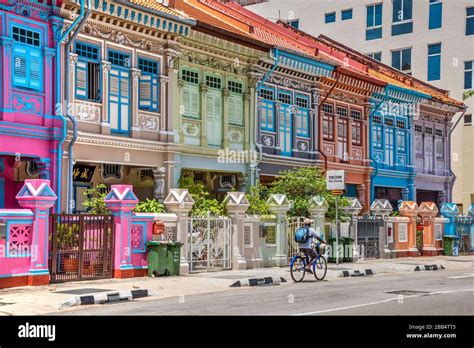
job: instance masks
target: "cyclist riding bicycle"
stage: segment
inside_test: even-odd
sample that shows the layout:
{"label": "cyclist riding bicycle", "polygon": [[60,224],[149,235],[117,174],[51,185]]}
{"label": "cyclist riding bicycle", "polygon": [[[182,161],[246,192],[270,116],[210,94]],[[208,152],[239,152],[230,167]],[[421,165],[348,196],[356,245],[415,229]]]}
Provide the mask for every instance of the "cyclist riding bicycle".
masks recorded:
{"label": "cyclist riding bicycle", "polygon": [[[324,235],[318,233],[315,229],[311,227],[313,220],[309,219],[305,219],[303,223],[305,228],[308,228],[308,237],[306,243],[298,243],[299,250],[305,254],[307,259],[306,270],[312,273],[310,267],[312,262],[318,255],[320,243],[328,244],[328,242],[324,240]],[[314,243],[314,239],[318,240]],[[313,244],[314,244],[316,248],[313,248]]]}

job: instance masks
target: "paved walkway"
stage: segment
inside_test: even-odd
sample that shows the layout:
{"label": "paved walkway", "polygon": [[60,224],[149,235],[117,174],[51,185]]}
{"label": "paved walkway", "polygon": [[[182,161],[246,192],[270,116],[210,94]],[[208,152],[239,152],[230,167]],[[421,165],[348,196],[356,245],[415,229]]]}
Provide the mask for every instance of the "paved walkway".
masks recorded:
{"label": "paved walkway", "polygon": [[[135,289],[147,289],[157,293],[153,297],[138,300],[143,301],[151,299],[176,297],[220,291],[236,290],[229,285],[240,279],[270,277],[282,277],[291,282],[288,266],[281,268],[269,268],[234,271],[223,271],[194,274],[187,276],[151,278],[144,277],[125,279],[113,279],[77,282],[73,282],[36,287],[21,287],[5,289],[0,289],[0,315],[36,315],[54,312],[59,310],[59,305],[73,296],[112,291],[127,291]],[[403,258],[390,260],[360,260],[356,263],[344,263],[339,265],[328,264],[327,280],[335,280],[340,277],[343,270],[361,270],[370,269],[374,270],[377,276],[402,272],[413,272],[416,266],[422,264],[430,265],[434,264],[441,265],[449,270],[459,270],[474,271],[474,256],[463,256],[455,257],[440,256],[434,257]]]}

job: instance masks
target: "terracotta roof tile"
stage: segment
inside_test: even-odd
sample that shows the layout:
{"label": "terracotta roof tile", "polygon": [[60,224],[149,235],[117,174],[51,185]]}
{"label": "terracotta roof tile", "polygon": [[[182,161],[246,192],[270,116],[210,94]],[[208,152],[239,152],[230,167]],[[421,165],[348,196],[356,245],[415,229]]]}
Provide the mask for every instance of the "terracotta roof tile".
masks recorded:
{"label": "terracotta roof tile", "polygon": [[174,5],[175,8],[185,13],[191,17],[199,21],[215,27],[252,38],[253,38],[250,34],[250,28],[246,23],[227,17],[218,11],[209,7],[197,0],[175,0]]}
{"label": "terracotta roof tile", "polygon": [[185,14],[169,6],[166,6],[156,0],[129,0],[129,2],[138,5],[148,8],[170,15],[175,16],[182,19],[188,19],[189,17]]}

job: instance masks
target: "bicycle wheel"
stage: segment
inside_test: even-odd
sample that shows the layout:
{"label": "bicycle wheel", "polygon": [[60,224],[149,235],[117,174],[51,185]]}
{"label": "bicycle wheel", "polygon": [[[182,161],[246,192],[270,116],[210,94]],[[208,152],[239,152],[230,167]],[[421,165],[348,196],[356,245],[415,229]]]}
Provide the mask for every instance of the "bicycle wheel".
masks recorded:
{"label": "bicycle wheel", "polygon": [[294,282],[300,282],[304,279],[305,273],[305,263],[304,259],[300,256],[294,256],[290,264],[290,270],[291,278],[292,278]]}
{"label": "bicycle wheel", "polygon": [[313,271],[314,275],[317,280],[322,280],[324,279],[327,272],[327,263],[325,257],[320,255],[317,259],[313,264]]}

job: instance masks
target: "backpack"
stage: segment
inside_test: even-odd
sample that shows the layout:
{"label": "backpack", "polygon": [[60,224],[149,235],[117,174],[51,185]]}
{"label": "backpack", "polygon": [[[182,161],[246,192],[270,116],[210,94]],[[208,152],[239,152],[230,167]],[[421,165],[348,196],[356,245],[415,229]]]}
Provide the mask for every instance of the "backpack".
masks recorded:
{"label": "backpack", "polygon": [[305,243],[308,241],[309,235],[309,228],[307,227],[300,227],[302,228],[298,228],[295,232],[295,241],[298,243]]}

